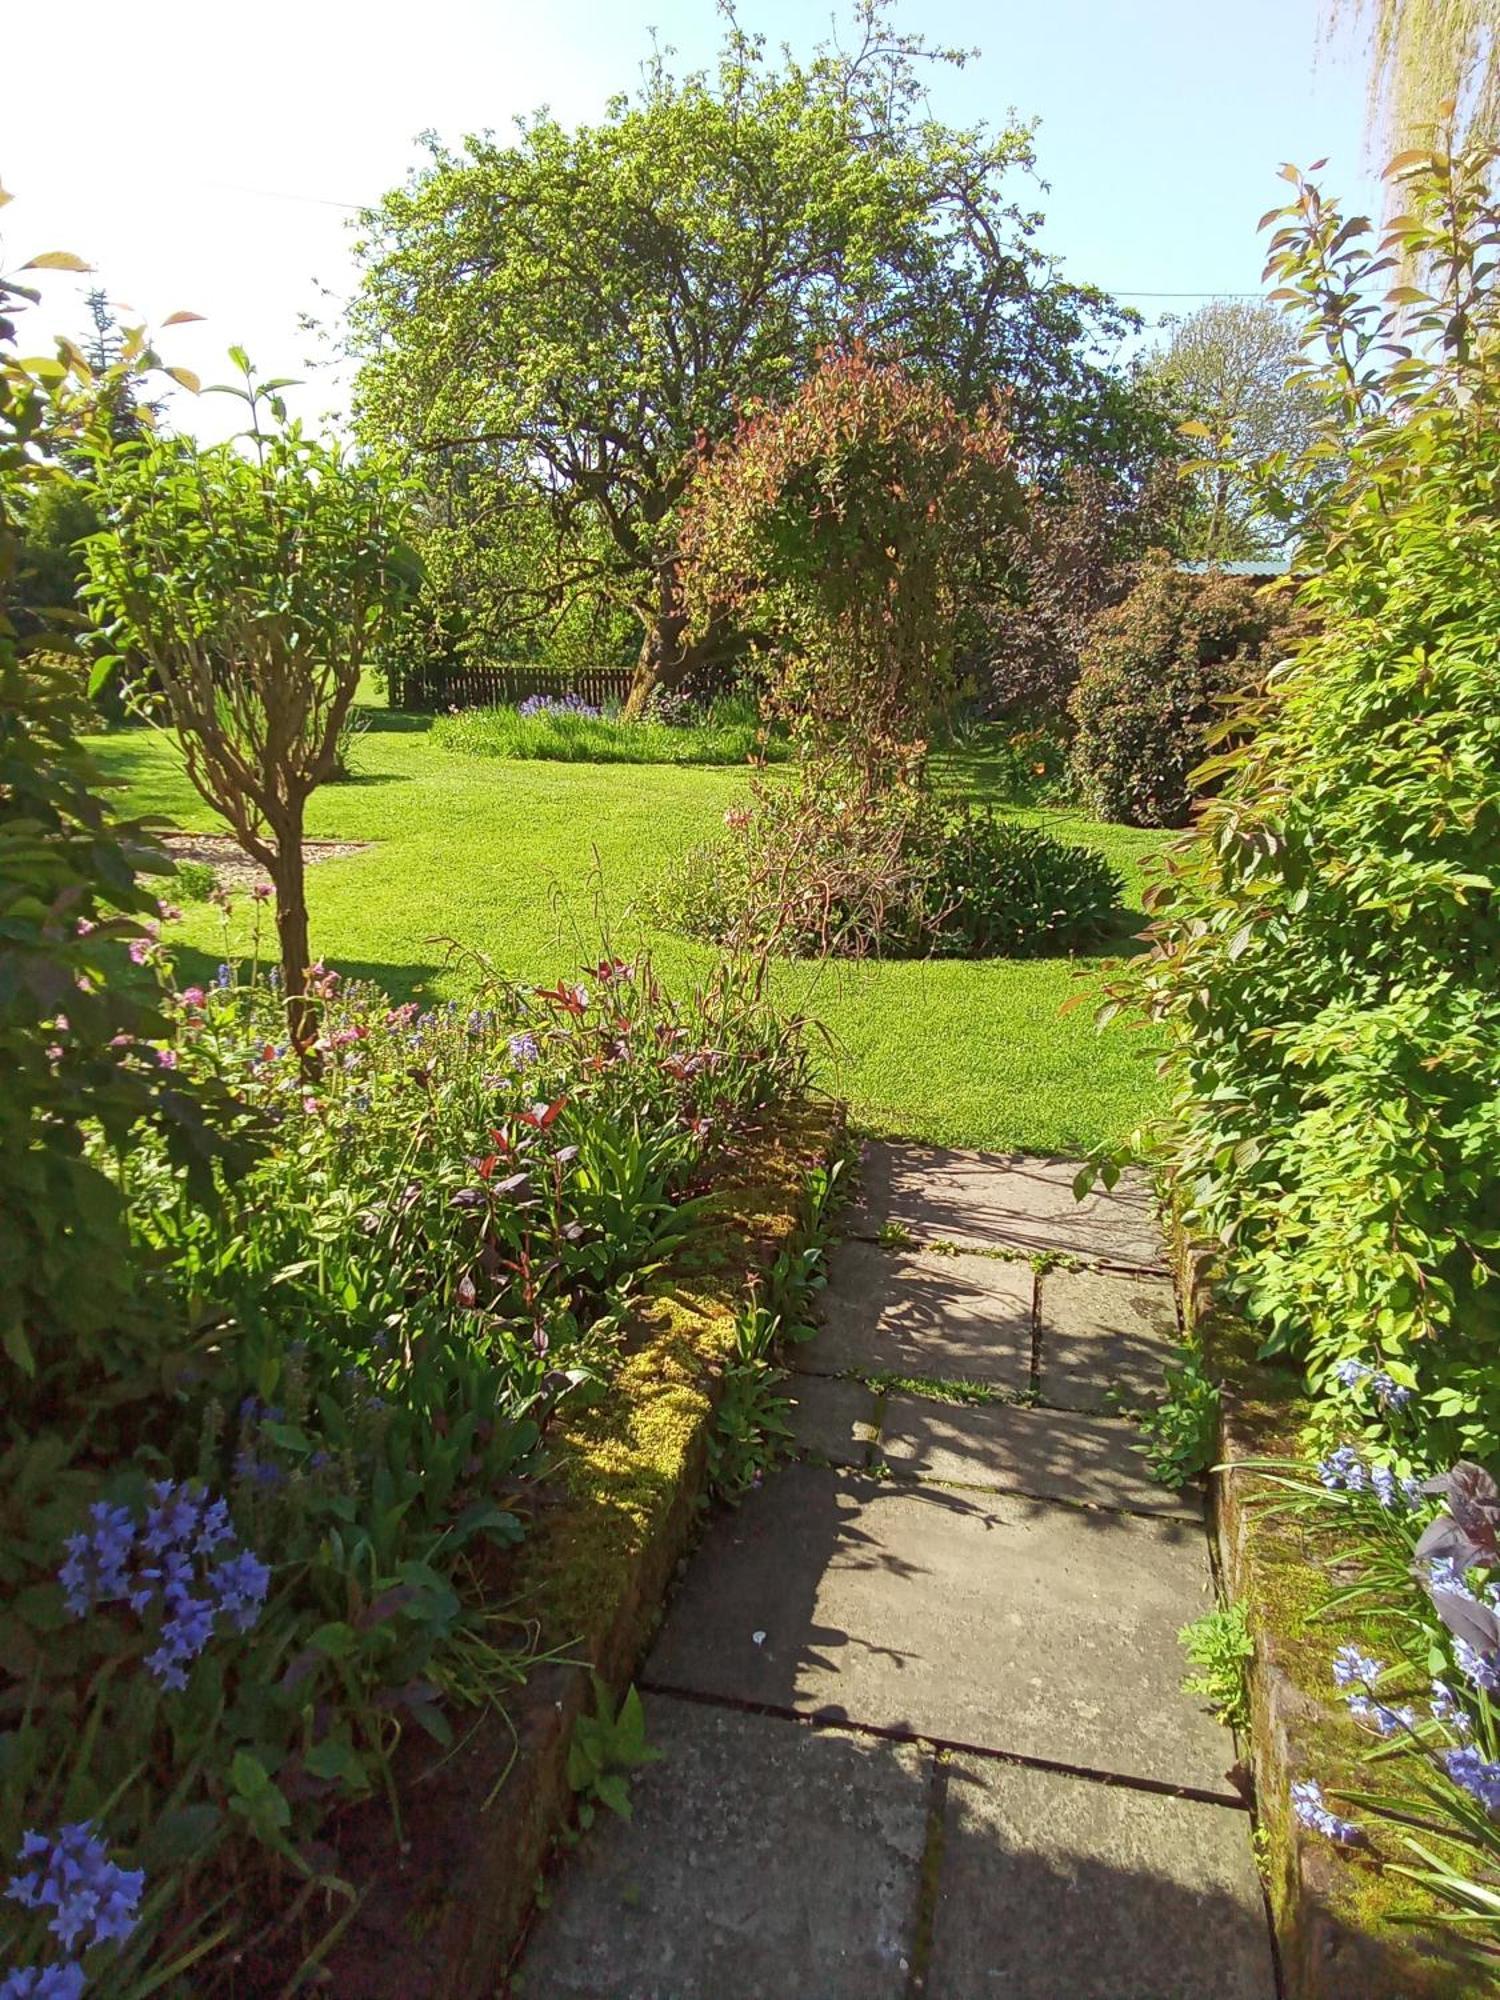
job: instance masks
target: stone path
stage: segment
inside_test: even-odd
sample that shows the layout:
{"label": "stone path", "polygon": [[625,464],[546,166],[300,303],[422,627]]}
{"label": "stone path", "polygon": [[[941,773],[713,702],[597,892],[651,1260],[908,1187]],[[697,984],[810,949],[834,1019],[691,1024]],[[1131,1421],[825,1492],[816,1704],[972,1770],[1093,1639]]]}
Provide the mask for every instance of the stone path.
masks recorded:
{"label": "stone path", "polygon": [[665,1755],[636,1780],[633,1822],[602,1821],[561,1869],[513,1986],[518,2000],[1275,2000],[1275,1972],[1230,1736],[1182,1693],[1178,1628],[1213,1602],[1201,1501],[1150,1482],[1120,1409],[1154,1393],[1176,1316],[1147,1189],[1136,1182],[1074,1202],[1071,1167],[1037,1160],[874,1145],[866,1150],[863,1196],[832,1259],[822,1330],[793,1357],[797,1459],[711,1526],[680,1584],[642,1677],[652,1741]]}

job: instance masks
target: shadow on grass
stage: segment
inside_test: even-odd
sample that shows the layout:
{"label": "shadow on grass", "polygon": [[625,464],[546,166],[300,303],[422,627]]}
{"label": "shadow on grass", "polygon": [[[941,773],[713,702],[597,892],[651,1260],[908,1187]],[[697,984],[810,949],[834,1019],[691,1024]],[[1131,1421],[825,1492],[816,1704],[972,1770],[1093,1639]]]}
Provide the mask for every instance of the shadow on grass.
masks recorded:
{"label": "shadow on grass", "polygon": [[[397,1004],[421,996],[429,984],[444,968],[438,963],[395,964],[347,959],[335,955],[330,962],[346,984],[356,981],[373,983]],[[173,955],[178,986],[211,985],[223,960],[220,954],[189,945],[174,945]],[[274,953],[261,959],[263,970],[275,962]],[[236,962],[247,969],[250,961],[242,955]]]}
{"label": "shadow on grass", "polygon": [[423,735],[429,732],[435,718],[429,715],[372,707],[361,708],[369,734]]}

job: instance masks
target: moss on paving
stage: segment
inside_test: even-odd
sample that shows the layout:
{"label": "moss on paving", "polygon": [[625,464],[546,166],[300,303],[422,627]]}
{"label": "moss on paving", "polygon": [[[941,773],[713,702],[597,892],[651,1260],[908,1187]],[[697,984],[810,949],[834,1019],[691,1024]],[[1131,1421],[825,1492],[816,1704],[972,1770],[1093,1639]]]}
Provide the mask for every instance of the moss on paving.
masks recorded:
{"label": "moss on paving", "polygon": [[[429,741],[426,721],[370,710],[372,726],[355,747],[356,779],[317,791],[308,811],[309,838],[370,841],[366,852],[317,864],[307,873],[314,949],[342,970],[372,976],[397,996],[463,997],[473,976],[462,965],[445,965],[448,939],[485,952],[505,975],[550,981],[596,948],[602,917],[623,956],[649,945],[666,977],[678,982],[704,969],[711,954],[672,935],[652,931],[639,911],[643,893],[690,846],[721,829],[724,810],[745,795],[744,769],[497,762],[443,752]],[[870,1130],[946,1143],[1070,1156],[1123,1140],[1159,1100],[1151,1035],[1121,1027],[1097,1035],[1089,1005],[1059,1014],[1078,989],[1097,988],[1101,957],[1078,959],[781,964],[773,980],[777,1001],[824,1023],[832,1040],[817,1047],[822,1079]],[[95,740],[94,747],[134,809],[157,812],[184,831],[224,831],[184,778],[169,740],[134,728]],[[1142,863],[1161,837],[1037,808],[1016,815],[1098,848],[1123,873],[1134,909],[1111,950],[1126,949],[1139,920]],[[197,954],[183,968],[200,979],[224,954],[218,913],[199,903],[173,933]],[[993,769],[978,756],[945,760],[944,775],[977,798],[992,797]],[[236,951],[248,947],[247,911],[238,913],[229,937]]]}

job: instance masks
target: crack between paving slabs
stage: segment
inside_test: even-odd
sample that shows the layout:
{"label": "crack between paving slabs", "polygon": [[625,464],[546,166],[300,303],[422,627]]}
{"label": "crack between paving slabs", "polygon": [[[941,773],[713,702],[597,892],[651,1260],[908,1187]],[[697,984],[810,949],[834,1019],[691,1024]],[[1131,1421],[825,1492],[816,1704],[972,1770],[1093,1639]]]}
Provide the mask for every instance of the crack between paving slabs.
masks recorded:
{"label": "crack between paving slabs", "polygon": [[642,1693],[741,1714],[762,1716],[809,1728],[911,1745],[934,1752],[975,1757],[1008,1766],[1062,1776],[1117,1789],[1223,1808],[1249,1817],[1250,1808],[1241,1793],[1213,1792],[1206,1788],[1119,1773],[969,1741],[929,1734],[902,1727],[865,1722],[845,1716],[834,1716],[777,1703],[695,1689],[642,1676],[636,1684]]}
{"label": "crack between paving slabs", "polygon": [[935,1922],[946,1842],[946,1816],[948,1787],[947,1754],[939,1748],[933,1755],[926,1828],[918,1880],[918,1902],[904,2000],[915,2000],[924,1992],[932,1955]]}

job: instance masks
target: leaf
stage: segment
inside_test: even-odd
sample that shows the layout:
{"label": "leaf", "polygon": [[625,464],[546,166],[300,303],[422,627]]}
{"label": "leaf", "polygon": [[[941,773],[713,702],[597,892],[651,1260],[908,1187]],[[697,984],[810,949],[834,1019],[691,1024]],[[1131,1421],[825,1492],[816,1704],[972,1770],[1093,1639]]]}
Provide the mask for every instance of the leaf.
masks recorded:
{"label": "leaf", "polygon": [[21,267],[24,270],[56,270],[83,273],[90,272],[94,267],[73,253],[61,251],[53,251],[40,254]]}
{"label": "leaf", "polygon": [[202,321],[204,316],[192,311],[180,310],[169,315],[162,323],[163,328],[175,325]]}
{"label": "leaf", "polygon": [[340,1780],[350,1791],[367,1790],[370,1782],[366,1765],[351,1743],[341,1737],[330,1737],[313,1746],[304,1759],[308,1771],[315,1777]]}
{"label": "leaf", "polygon": [[633,1817],[627,1778],[621,1773],[607,1773],[598,1778],[594,1787],[594,1793],[597,1799],[623,1820],[628,1821]]}
{"label": "leaf", "polygon": [[194,394],[202,393],[201,378],[192,371],[184,367],[174,365],[166,368],[165,373],[183,388]]}

